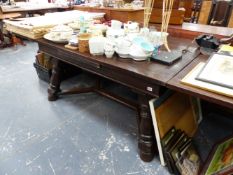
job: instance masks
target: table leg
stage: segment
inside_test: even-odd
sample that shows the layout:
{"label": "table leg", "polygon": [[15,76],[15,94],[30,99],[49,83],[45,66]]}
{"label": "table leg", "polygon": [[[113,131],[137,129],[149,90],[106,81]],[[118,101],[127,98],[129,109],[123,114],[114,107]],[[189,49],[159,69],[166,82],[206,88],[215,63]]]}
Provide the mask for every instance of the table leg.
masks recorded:
{"label": "table leg", "polygon": [[2,48],[4,44],[4,40],[3,29],[3,23],[1,19],[0,21],[0,48]]}
{"label": "table leg", "polygon": [[150,99],[145,95],[139,95],[139,141],[138,145],[140,150],[140,156],[143,161],[148,162],[152,160],[154,156],[156,148],[155,138],[154,133],[152,118],[150,112],[149,105],[149,101]]}
{"label": "table leg", "polygon": [[50,81],[50,83],[48,89],[48,100],[50,101],[54,101],[58,99],[58,93],[60,92],[61,76],[61,68],[62,62],[57,59],[54,59],[53,62],[52,75]]}

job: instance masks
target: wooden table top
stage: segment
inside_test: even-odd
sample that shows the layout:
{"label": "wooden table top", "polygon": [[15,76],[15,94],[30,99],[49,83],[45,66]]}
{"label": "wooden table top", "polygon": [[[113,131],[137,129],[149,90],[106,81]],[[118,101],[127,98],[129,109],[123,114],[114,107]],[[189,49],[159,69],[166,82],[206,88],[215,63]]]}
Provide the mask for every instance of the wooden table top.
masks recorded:
{"label": "wooden table top", "polygon": [[189,94],[193,96],[198,97],[200,98],[219,105],[227,107],[231,109],[233,109],[233,98],[232,98],[222,95],[208,91],[198,88],[190,86],[183,84],[180,82],[198,63],[202,62],[206,62],[208,58],[208,56],[200,55],[195,59],[186,67],[174,77],[170,80],[168,81],[167,86],[168,88],[185,93]]}
{"label": "wooden table top", "polygon": [[[115,56],[114,58],[110,59],[103,56],[92,56],[86,53],[80,53],[77,51],[73,51],[66,48],[62,45],[51,42],[44,39],[40,39],[36,41],[41,45],[43,45],[49,48],[49,50],[54,49],[58,52],[69,53],[71,57],[75,58],[76,57],[80,59],[84,59],[88,61],[106,66],[114,71],[115,70],[119,71],[124,72],[133,76],[139,77],[150,82],[152,82],[165,86],[167,82],[192,61],[196,57],[197,53],[196,52],[190,53],[192,52],[187,52],[187,54],[184,54],[183,58],[174,64],[170,66],[165,65],[152,61],[135,61],[131,59],[126,59]],[[191,40],[187,39],[169,37],[169,44],[172,50],[180,50],[186,49],[189,44],[195,51],[196,45],[192,44],[191,45]]]}

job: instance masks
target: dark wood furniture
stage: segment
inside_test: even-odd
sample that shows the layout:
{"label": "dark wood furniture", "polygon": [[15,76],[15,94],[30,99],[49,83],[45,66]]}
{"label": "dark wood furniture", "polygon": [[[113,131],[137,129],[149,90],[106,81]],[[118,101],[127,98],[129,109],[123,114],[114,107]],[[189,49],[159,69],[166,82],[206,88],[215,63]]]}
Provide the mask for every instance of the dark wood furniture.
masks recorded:
{"label": "dark wood furniture", "polygon": [[[163,0],[155,0],[154,3],[153,7],[155,8],[159,8],[162,9],[163,7]],[[173,8],[174,9],[178,9],[180,5],[180,1],[182,0],[174,0],[173,5],[172,9]]]}
{"label": "dark wood furniture", "polygon": [[186,93],[193,96],[198,97],[202,99],[221,106],[223,107],[227,107],[229,109],[233,109],[233,98],[228,97],[204,90],[197,88],[185,85],[180,82],[181,79],[185,77],[198,63],[202,62],[206,62],[208,58],[208,56],[201,55],[203,56],[199,56],[195,59],[186,67],[174,77],[170,80],[168,81],[167,86],[169,88],[174,90],[179,91],[183,93]]}
{"label": "dark wood furniture", "polygon": [[[11,43],[7,43],[7,45],[4,40],[3,27],[3,22],[1,21],[8,19],[17,18],[21,16],[21,14],[19,13],[12,13],[4,14],[0,13],[0,48],[9,47],[7,46],[12,46],[14,44],[11,40]],[[12,39],[12,35],[11,37],[10,33],[7,37],[10,39]]]}
{"label": "dark wood furniture", "polygon": [[223,0],[213,0],[207,24],[211,25],[220,26],[228,26],[228,25],[232,11],[233,4],[233,0],[227,0],[229,1]]}
{"label": "dark wood furniture", "polygon": [[[185,11],[181,9],[173,9],[171,15],[169,23],[170,24],[174,25],[178,25],[182,24],[184,19]],[[161,9],[159,8],[153,8],[151,15],[150,22],[151,23],[160,23],[161,25],[162,21],[162,7]]]}
{"label": "dark wood furniture", "polygon": [[206,26],[208,19],[208,18],[210,11],[212,3],[212,0],[202,0],[201,8],[199,14],[198,21],[196,21],[200,24],[205,24]]}
{"label": "dark wood furniture", "polygon": [[[172,12],[171,17],[169,23],[170,24],[176,25],[178,24],[182,24],[184,19],[185,11],[180,9],[179,10],[180,4],[180,0],[174,0]],[[150,21],[150,23],[161,23],[162,21],[162,16],[163,4],[163,0],[155,0],[152,11]]]}
{"label": "dark wood furniture", "polygon": [[185,10],[184,21],[186,22],[190,22],[192,14],[192,11],[194,0],[181,0],[180,3],[180,7],[184,8]]}
{"label": "dark wood furniture", "polygon": [[202,0],[194,0],[193,4],[192,9],[191,19],[190,22],[195,23],[197,23],[199,18],[201,8],[202,4]]}
{"label": "dark wood furniture", "polygon": [[[76,10],[86,11],[93,12],[101,12],[105,13],[105,18],[106,20],[110,20],[115,19],[125,23],[129,21],[136,21],[142,24],[143,24],[144,10],[143,8],[137,9],[127,9],[123,8],[121,9],[106,7],[92,7],[77,5],[75,5],[74,8]],[[185,11],[178,9],[179,7],[179,0],[177,0],[174,2],[172,14],[171,15],[170,24],[182,24],[183,22],[184,15]],[[162,19],[162,0],[158,0],[158,2],[155,1],[150,20],[150,23],[161,23]]]}
{"label": "dark wood furniture", "polygon": [[[191,43],[194,37],[201,33],[205,27],[197,24],[189,24],[193,26],[187,25],[183,27],[173,25],[169,32],[170,34],[169,43],[172,50],[191,49],[183,57],[182,59],[171,66],[167,66],[151,61],[136,62],[130,59],[123,59],[116,57],[109,59],[103,56],[92,56],[89,54],[82,54],[76,51],[67,50],[63,45],[53,43],[42,39],[36,40],[39,46],[39,50],[53,57],[54,59],[53,71],[48,90],[48,99],[52,101],[58,99],[60,95],[88,92],[96,92],[100,94],[122,103],[138,111],[138,131],[139,138],[138,143],[141,159],[145,161],[151,161],[156,150],[156,147],[152,122],[152,119],[150,115],[148,100],[158,97],[168,88],[195,96],[213,103],[233,109],[233,99],[207,91],[181,84],[180,79],[184,77],[191,69],[201,61],[207,61],[207,56],[196,56],[200,53],[198,51],[194,51],[196,46]],[[75,66],[84,70],[92,73],[96,76],[97,82],[95,86],[83,89],[78,88],[69,90],[60,90],[61,78],[61,71],[64,62]],[[128,87],[137,94],[138,98],[136,102],[128,101],[106,91],[102,88],[100,83],[102,78],[105,78]],[[215,34],[219,37],[228,36],[232,34],[230,30],[222,28],[215,28]],[[191,29],[196,28],[193,32],[189,30],[189,26]],[[178,36],[180,38],[174,38],[174,36]],[[185,39],[181,37],[185,37],[190,39]]]}
{"label": "dark wood furniture", "polygon": [[[48,99],[52,101],[57,100],[60,95],[93,91],[101,94],[123,103],[132,108],[137,110],[139,115],[138,119],[139,135],[138,147],[139,145],[141,159],[145,161],[152,161],[156,148],[152,120],[150,114],[148,100],[154,97],[159,97],[163,92],[168,81],[172,78],[185,67],[197,56],[198,52],[187,52],[180,61],[171,66],[167,66],[154,62],[145,61],[141,62],[137,62],[130,59],[122,59],[115,56],[112,60],[102,56],[93,56],[66,49],[63,45],[56,44],[42,39],[37,40],[39,46],[39,50],[55,58],[50,83],[48,90]],[[121,98],[119,98],[102,90],[102,89],[98,82],[96,86],[84,89],[74,89],[67,91],[60,90],[61,78],[61,71],[63,62],[70,64],[92,73],[99,77],[106,78],[130,88],[138,94],[138,100],[135,102],[128,102]],[[179,38],[169,38],[170,47],[175,50],[180,50],[185,49],[191,44],[191,40]]]}
{"label": "dark wood furniture", "polygon": [[[176,37],[187,38],[192,40],[198,36],[204,33],[213,35],[219,39],[227,37],[227,38],[233,35],[233,30],[230,28],[214,26],[206,25],[202,24],[188,23],[184,23],[181,25],[170,25],[168,29],[169,36],[170,35]],[[159,30],[161,29],[161,25],[156,24],[154,25],[157,30]]]}
{"label": "dark wood furniture", "polygon": [[143,22],[144,13],[144,9],[143,8],[139,9],[123,9],[125,8],[120,9],[108,7],[92,7],[76,5],[72,8],[74,8],[74,10],[86,11],[91,12],[101,12],[105,13],[105,18],[106,20],[110,20],[113,19],[118,20],[125,23],[129,21],[136,21],[142,24]]}

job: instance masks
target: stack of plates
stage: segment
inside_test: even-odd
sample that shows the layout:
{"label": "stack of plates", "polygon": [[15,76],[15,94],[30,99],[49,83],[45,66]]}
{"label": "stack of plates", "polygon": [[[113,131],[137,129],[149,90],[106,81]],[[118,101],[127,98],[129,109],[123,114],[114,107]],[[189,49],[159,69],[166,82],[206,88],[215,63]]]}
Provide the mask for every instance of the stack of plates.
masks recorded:
{"label": "stack of plates", "polygon": [[46,33],[43,37],[48,40],[56,43],[68,43],[68,39],[61,40],[61,39],[52,38],[50,34],[48,33],[47,35]]}

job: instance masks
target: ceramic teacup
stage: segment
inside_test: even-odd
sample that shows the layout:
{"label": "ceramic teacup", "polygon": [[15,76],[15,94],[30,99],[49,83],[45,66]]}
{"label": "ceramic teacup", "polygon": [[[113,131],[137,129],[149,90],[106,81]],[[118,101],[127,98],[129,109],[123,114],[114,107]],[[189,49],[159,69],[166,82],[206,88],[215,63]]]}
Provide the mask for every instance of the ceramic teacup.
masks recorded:
{"label": "ceramic teacup", "polygon": [[122,53],[126,53],[125,54],[129,52],[129,49],[132,43],[128,40],[125,38],[119,38],[116,43],[117,43],[116,46],[118,50],[118,52]]}
{"label": "ceramic teacup", "polygon": [[121,29],[122,24],[123,23],[117,20],[111,20],[111,28],[117,30]]}

